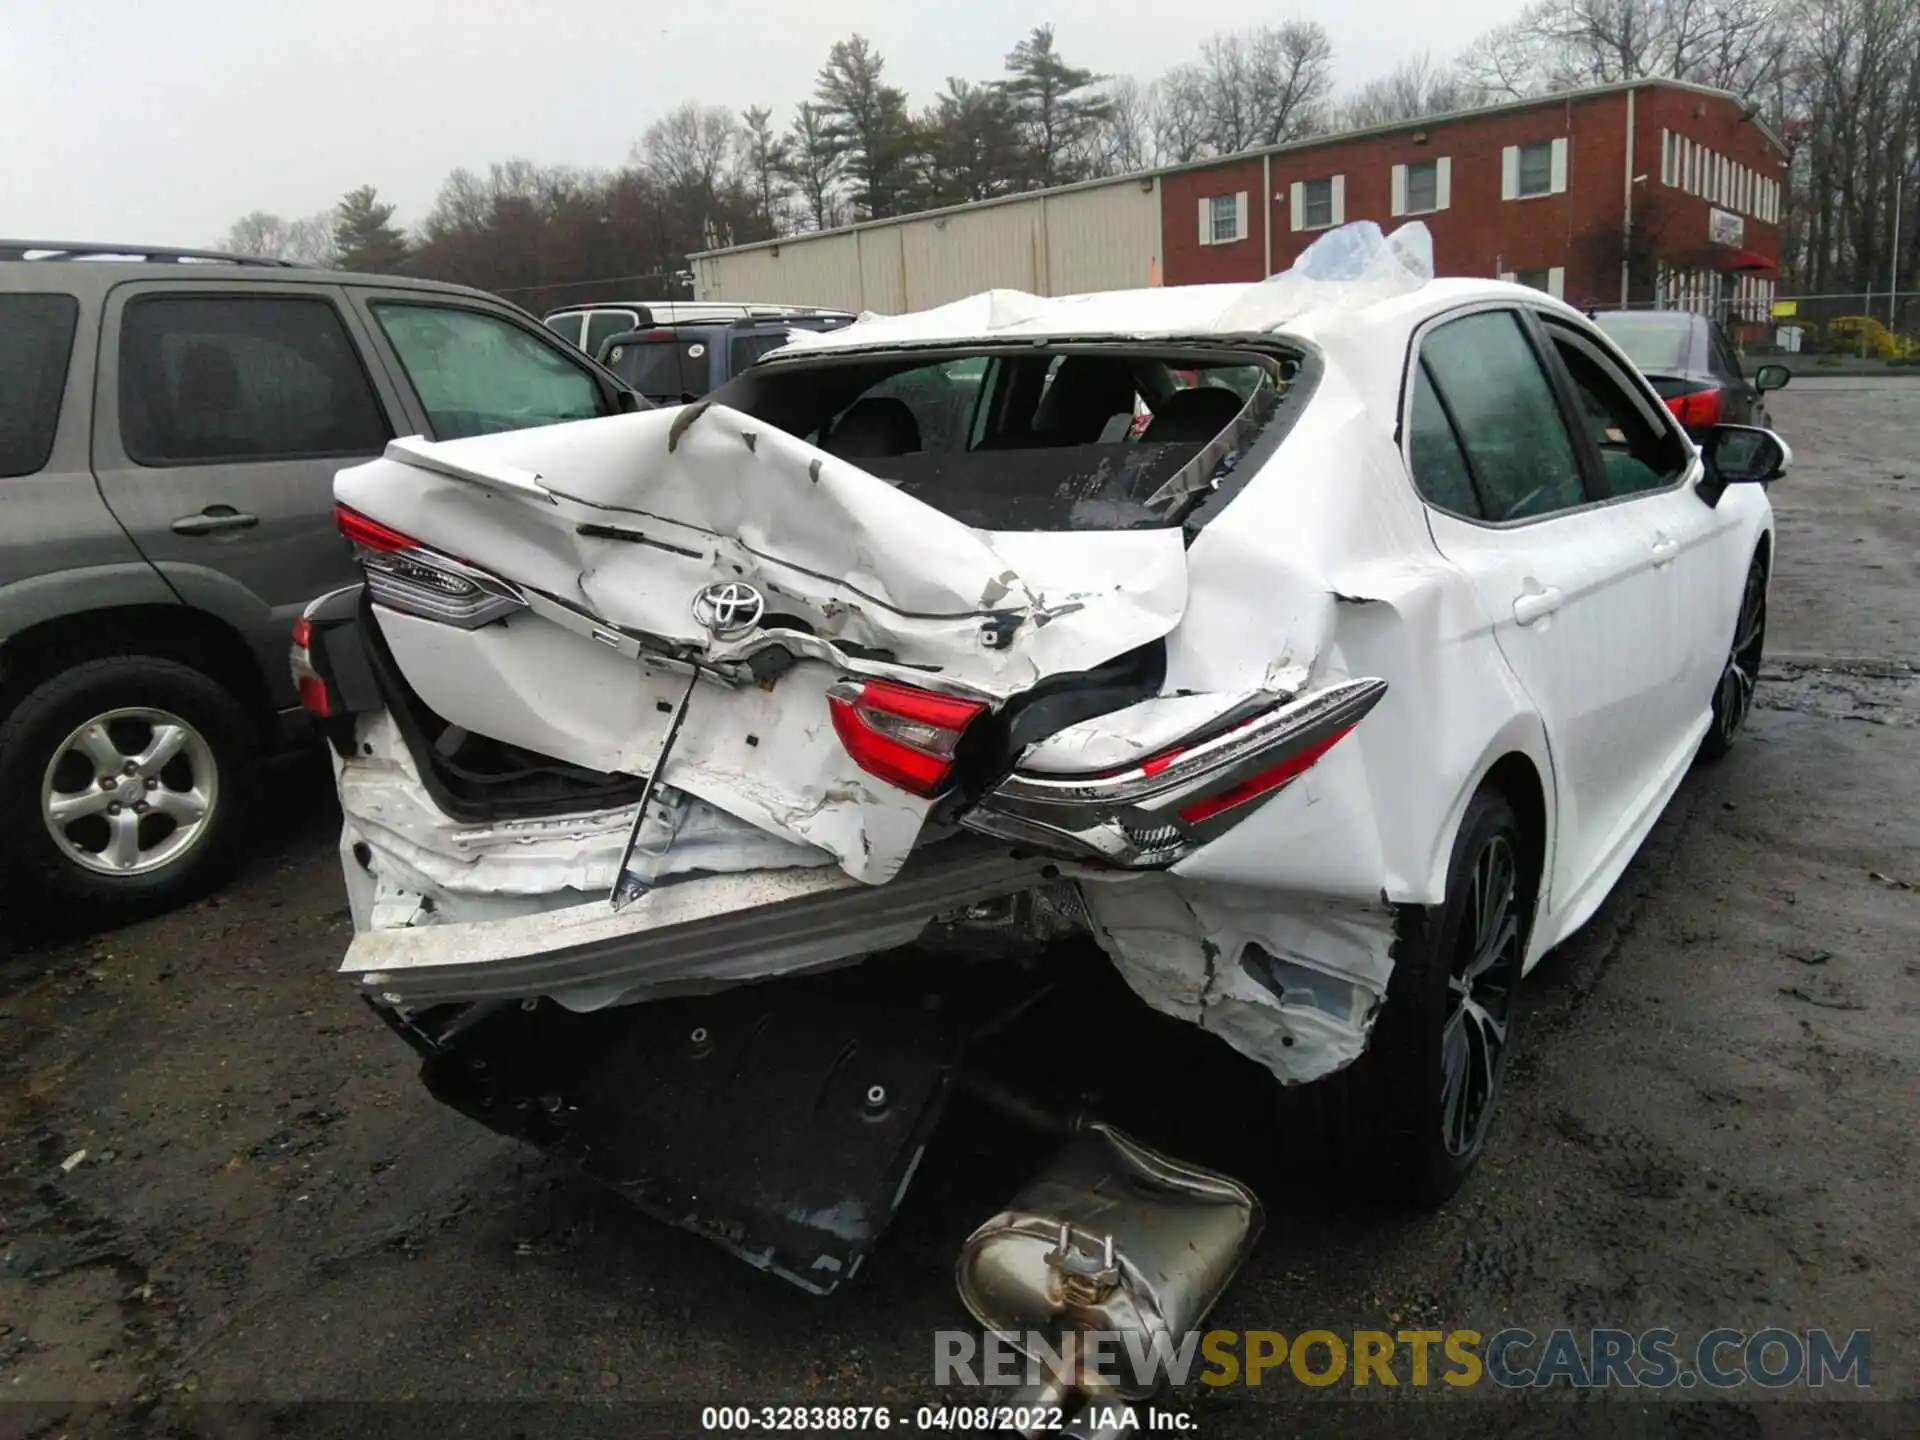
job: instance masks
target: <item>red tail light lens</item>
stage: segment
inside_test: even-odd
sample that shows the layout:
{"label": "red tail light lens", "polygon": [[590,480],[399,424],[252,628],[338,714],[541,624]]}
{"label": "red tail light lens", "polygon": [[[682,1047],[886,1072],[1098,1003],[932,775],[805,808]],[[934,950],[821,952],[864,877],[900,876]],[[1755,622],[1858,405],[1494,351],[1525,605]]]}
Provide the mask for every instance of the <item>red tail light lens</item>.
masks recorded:
{"label": "red tail light lens", "polygon": [[302,709],[318,718],[330,718],[339,711],[326,681],[314,668],[311,655],[312,625],[303,615],[295,621],[292,628],[289,658],[290,669]]}
{"label": "red tail light lens", "polygon": [[347,506],[335,503],[334,512],[337,527],[346,538],[356,545],[382,553],[395,553],[419,548],[419,542]]}
{"label": "red tail light lens", "polygon": [[888,681],[843,681],[829,688],[827,696],[834,728],[849,756],[865,771],[912,794],[929,797],[939,794],[950,778],[957,746],[967,726],[987,709],[986,705]]}
{"label": "red tail light lens", "polygon": [[1665,402],[1678,420],[1686,427],[1703,427],[1719,424],[1722,416],[1723,394],[1717,386],[1669,396]]}
{"label": "red tail light lens", "polygon": [[1179,811],[1180,818],[1189,824],[1196,824],[1279,788],[1308,770],[1355,727],[1347,726],[1296,753],[1274,767],[1256,774],[1229,789],[1195,803]]}

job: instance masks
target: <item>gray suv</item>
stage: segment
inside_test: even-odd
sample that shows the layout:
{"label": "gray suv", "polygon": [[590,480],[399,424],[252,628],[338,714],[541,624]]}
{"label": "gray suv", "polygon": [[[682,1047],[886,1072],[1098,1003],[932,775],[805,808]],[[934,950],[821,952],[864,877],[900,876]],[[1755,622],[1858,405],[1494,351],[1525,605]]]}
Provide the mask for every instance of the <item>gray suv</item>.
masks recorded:
{"label": "gray suv", "polygon": [[245,846],[260,756],[305,732],[288,664],[289,630],[309,599],[360,578],[331,514],[334,472],[380,453],[393,436],[460,437],[646,408],[648,403],[525,313],[476,290],[417,280],[317,271],[230,255],[136,247],[0,241],[0,863],[10,895],[122,914],[176,903],[218,879]]}

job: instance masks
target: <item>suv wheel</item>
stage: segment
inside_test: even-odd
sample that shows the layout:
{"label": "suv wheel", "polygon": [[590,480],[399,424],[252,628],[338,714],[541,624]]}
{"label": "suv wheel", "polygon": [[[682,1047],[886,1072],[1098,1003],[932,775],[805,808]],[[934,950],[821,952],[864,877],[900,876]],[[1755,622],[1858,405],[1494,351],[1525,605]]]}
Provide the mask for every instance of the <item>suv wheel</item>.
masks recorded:
{"label": "suv wheel", "polygon": [[223,878],[235,860],[246,831],[259,741],[250,716],[234,697],[201,672],[169,660],[128,655],[89,662],[50,678],[28,693],[0,727],[0,854],[27,882],[20,890],[40,904],[84,906],[121,916],[178,904]]}
{"label": "suv wheel", "polygon": [[[1499,1096],[1513,1033],[1514,1002],[1534,910],[1534,852],[1509,801],[1497,791],[1483,790],[1470,803],[1451,857],[1445,905],[1433,908],[1406,907],[1399,920],[1387,996],[1365,1053],[1351,1067],[1299,1091],[1300,1116],[1310,1141],[1349,1187],[1389,1204],[1435,1207],[1450,1197],[1467,1178],[1484,1147]],[[1283,1105],[1283,1144],[1293,1137],[1291,1105]]]}

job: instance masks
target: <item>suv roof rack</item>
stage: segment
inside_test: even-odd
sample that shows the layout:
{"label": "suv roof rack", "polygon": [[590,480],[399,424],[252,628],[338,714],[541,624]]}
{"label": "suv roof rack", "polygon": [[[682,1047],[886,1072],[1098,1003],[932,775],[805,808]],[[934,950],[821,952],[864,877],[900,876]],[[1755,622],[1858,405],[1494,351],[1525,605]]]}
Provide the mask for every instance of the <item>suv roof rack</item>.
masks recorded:
{"label": "suv roof rack", "polygon": [[143,245],[37,240],[0,239],[0,261],[65,260],[113,257],[165,263],[210,262],[283,268],[303,268],[295,261],[219,251]]}

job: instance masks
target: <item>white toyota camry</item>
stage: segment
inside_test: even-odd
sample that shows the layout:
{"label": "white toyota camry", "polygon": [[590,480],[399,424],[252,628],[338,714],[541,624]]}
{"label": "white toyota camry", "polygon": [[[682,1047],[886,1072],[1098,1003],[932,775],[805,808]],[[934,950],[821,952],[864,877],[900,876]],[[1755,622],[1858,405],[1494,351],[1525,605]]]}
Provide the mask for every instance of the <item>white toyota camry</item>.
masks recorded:
{"label": "white toyota camry", "polygon": [[[1522,974],[1594,913],[1694,761],[1723,755],[1747,718],[1761,655],[1775,530],[1765,491],[1790,458],[1770,431],[1720,426],[1696,447],[1629,361],[1583,316],[1540,292],[1485,280],[1429,278],[1423,232],[1347,227],[1270,282],[1043,299],[1005,291],[801,338],[695,405],[438,443],[410,439],[337,478],[338,522],[365,562],[366,586],[317,601],[296,634],[295,671],[334,743],[355,934],[342,969],[423,1054],[434,1092],[492,1125],[590,1157],[672,1219],[727,1185],[686,1175],[686,1124],[740,1138],[791,1081],[794,1045],[881,1060],[905,1029],[842,1029],[848,968],[948,976],[914,946],[930,924],[1093,939],[1142,1002],[1212,1033],[1289,1084],[1322,1086],[1329,1144],[1393,1194],[1435,1204],[1459,1186],[1486,1140]],[[824,1260],[746,1201],[711,1232],[779,1269],[840,1277],[886,1217],[870,1215]],[[735,1076],[775,1067],[766,1037],[800,1011],[784,1072],[737,1116],[680,1071],[757,1013]],[[904,1183],[942,1091],[901,1054],[899,1081],[857,1088],[850,1110],[898,1117],[897,1145],[877,1171]],[[596,1104],[660,1093],[676,1108],[584,1132]],[[832,970],[837,986],[819,1012],[786,977]]]}

